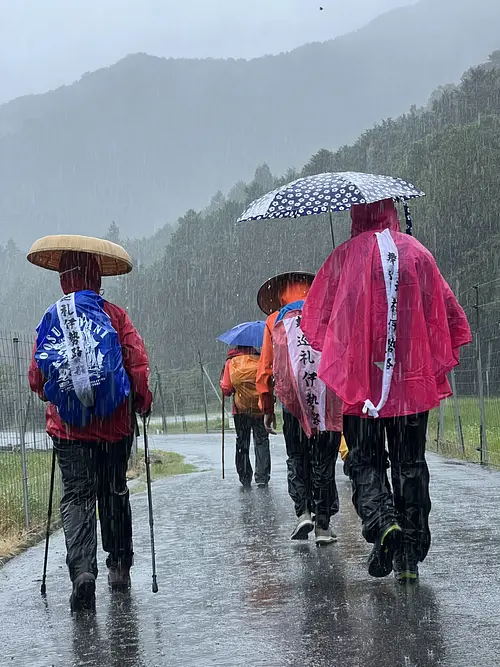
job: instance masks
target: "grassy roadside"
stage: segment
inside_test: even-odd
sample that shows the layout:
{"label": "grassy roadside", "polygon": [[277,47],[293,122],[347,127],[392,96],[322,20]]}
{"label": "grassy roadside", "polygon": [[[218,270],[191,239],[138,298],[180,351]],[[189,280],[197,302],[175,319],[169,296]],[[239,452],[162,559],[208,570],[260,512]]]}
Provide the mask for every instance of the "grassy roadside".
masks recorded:
{"label": "grassy roadside", "polygon": [[[20,457],[18,453],[0,452],[0,566],[29,547],[34,545],[44,538],[46,524],[52,452],[29,452],[28,457],[28,473],[31,528],[28,532],[25,528],[23,501],[22,478],[20,470]],[[175,475],[192,473],[197,470],[195,466],[185,463],[183,456],[174,452],[155,451],[150,451],[152,481]],[[137,466],[129,471],[128,478],[135,481],[132,486],[131,493],[138,493],[146,488],[146,481],[144,458],[144,452],[139,449]],[[57,475],[54,487],[53,529],[60,527],[59,509],[60,493],[59,473],[56,466]]]}
{"label": "grassy roadside", "polygon": [[[52,451],[28,451],[27,459],[28,494],[30,513],[30,529],[26,531],[25,524],[21,460],[19,452],[0,452],[0,565],[19,553],[24,549],[37,543],[43,536],[46,522],[49,494]],[[61,490],[58,471],[56,467],[57,473],[54,486],[54,507],[58,507]],[[56,525],[59,520],[59,512],[53,511],[53,520]]]}
{"label": "grassy roadside", "polygon": [[[428,448],[442,455],[477,462],[481,459],[478,451],[481,441],[481,423],[478,398],[472,397],[459,397],[457,402],[465,452],[462,452],[458,434],[453,399],[443,401],[442,408],[443,418],[442,422],[443,430],[439,435],[439,442],[437,442],[439,429],[439,410],[434,410],[430,413],[429,422],[429,433]],[[489,465],[500,466],[500,400],[496,398],[485,398],[485,407],[486,436],[487,440]]]}
{"label": "grassy roadside", "polygon": [[[197,471],[196,466],[185,463],[184,457],[178,453],[158,450],[152,450],[150,453],[151,471],[151,477],[153,481],[176,475],[188,474]],[[127,477],[130,481],[135,481],[131,488],[131,493],[137,493],[146,489],[146,474],[144,458],[144,451],[139,448],[136,466],[130,468]]]}

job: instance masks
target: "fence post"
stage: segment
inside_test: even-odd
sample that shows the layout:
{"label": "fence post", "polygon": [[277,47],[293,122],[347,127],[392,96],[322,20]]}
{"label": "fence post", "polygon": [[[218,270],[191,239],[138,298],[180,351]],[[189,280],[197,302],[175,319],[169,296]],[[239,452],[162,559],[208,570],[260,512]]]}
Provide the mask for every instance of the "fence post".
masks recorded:
{"label": "fence post", "polygon": [[180,407],[183,433],[188,433],[188,428],[185,415],[185,407],[184,400],[182,397]]}
{"label": "fence post", "polygon": [[165,405],[162,389],[161,377],[158,368],[156,368],[157,382],[158,391],[160,399],[162,414],[162,430],[165,435],[167,434],[167,423]]}
{"label": "fence post", "polygon": [[463,455],[465,456],[465,448],[462,428],[457,394],[455,373],[454,368],[450,374],[451,385],[453,394],[453,399],[454,409],[456,428],[457,439]]}
{"label": "fence post", "polygon": [[476,302],[474,307],[476,311],[476,357],[477,363],[478,385],[480,416],[480,460],[481,464],[488,464],[488,453],[486,427],[484,392],[481,354],[480,337],[480,316],[479,293],[479,283],[473,286],[476,294]]}
{"label": "fence post", "polygon": [[[217,398],[222,407],[223,402],[221,396],[218,392],[211,378],[206,369],[204,367],[204,371],[207,378]],[[231,428],[230,421],[230,413],[228,413],[227,409],[223,409],[228,422],[228,428]]]}
{"label": "fence post", "polygon": [[208,417],[207,398],[206,390],[205,376],[203,364],[200,350],[198,350],[198,355],[200,367],[202,383],[203,393],[204,406],[205,422],[205,428],[207,435],[209,431]]}
{"label": "fence post", "polygon": [[177,410],[175,396],[175,392],[172,392],[172,399],[174,418],[175,424],[179,423],[178,422]]}
{"label": "fence post", "polygon": [[18,405],[16,412],[16,420],[19,434],[21,453],[22,475],[23,501],[24,505],[25,521],[26,529],[30,528],[30,511],[29,502],[28,479],[28,475],[26,451],[25,432],[26,426],[25,421],[22,416],[22,393],[21,370],[19,351],[19,339],[14,336],[13,343],[15,360],[17,383]]}
{"label": "fence post", "polygon": [[36,433],[36,424],[35,407],[34,404],[31,410],[31,421],[33,440],[33,448],[35,452],[37,450]]}

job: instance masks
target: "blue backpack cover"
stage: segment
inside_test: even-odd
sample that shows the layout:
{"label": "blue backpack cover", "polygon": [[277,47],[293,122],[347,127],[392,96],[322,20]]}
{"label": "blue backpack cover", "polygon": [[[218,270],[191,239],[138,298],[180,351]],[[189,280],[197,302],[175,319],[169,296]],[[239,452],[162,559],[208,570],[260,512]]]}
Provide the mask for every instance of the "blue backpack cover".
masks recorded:
{"label": "blue backpack cover", "polygon": [[63,422],[79,427],[87,426],[92,417],[106,418],[130,395],[130,382],[123,365],[122,351],[118,336],[104,307],[104,302],[101,296],[92,291],[85,290],[66,295],[49,308],[38,326],[35,360],[46,381],[44,388],[47,399],[56,406]]}

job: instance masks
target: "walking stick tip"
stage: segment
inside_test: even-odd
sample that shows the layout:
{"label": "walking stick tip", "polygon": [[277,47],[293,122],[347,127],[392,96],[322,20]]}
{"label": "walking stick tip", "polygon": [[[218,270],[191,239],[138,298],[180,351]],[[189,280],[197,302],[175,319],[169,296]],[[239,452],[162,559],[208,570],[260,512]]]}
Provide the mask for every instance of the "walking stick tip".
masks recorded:
{"label": "walking stick tip", "polygon": [[44,583],[41,584],[40,592],[43,597],[47,596],[46,595],[46,584]]}
{"label": "walking stick tip", "polygon": [[153,579],[152,587],[152,591],[153,593],[157,593],[158,591],[158,585],[156,580],[156,576],[154,576]]}

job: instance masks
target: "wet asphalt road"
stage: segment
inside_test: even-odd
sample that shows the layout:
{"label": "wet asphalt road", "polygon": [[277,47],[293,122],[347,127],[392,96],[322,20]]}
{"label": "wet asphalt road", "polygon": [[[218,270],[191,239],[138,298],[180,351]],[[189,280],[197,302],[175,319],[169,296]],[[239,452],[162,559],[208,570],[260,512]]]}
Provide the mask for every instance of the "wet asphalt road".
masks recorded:
{"label": "wet asphalt road", "polygon": [[368,548],[359,537],[359,523],[350,503],[349,483],[337,466],[342,509],[334,524],[340,541],[332,547],[317,550],[313,543],[292,543],[288,538],[294,517],[286,491],[284,450],[281,437],[273,439],[273,477],[269,490],[241,490],[232,467],[233,441],[227,452],[227,480],[220,480],[218,435],[155,437],[151,446],[180,452],[206,472],[164,480],[154,484],[159,594],[152,594],[146,495],[133,496],[136,560],[131,593],[112,596],[108,593],[102,552],[96,618],[72,619],[67,605],[70,589],[64,562],[64,546],[61,532],[52,537],[46,604],[38,592],[44,547],[34,547],[0,569],[0,667],[177,667],[239,666],[428,667],[489,667],[500,664],[500,474],[430,456],[433,508],[432,514],[433,544],[428,560],[421,569],[421,585],[405,591],[390,578],[375,581],[366,574],[364,564]]}

